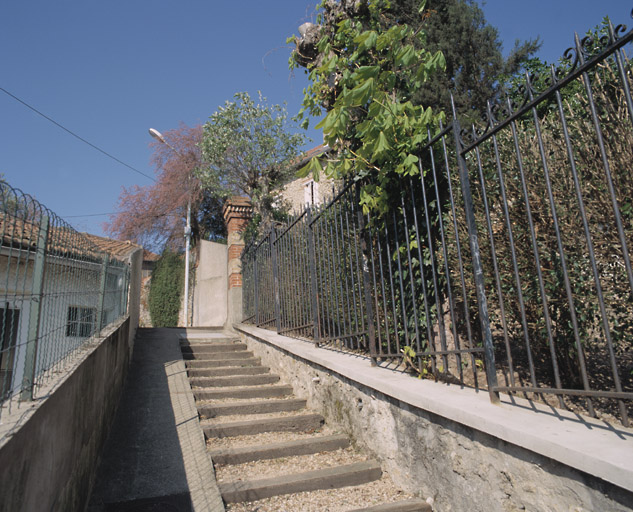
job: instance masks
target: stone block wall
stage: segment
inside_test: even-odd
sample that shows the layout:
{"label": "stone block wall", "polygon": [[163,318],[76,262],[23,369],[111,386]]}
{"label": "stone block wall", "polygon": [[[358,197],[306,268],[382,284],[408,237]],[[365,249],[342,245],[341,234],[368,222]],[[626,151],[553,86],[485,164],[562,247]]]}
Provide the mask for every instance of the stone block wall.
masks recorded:
{"label": "stone block wall", "polygon": [[[633,491],[601,479],[597,466],[594,475],[570,466],[554,458],[524,447],[523,438],[514,443],[488,433],[484,421],[495,422],[492,416],[481,422],[480,429],[397,398],[402,382],[397,385],[389,382],[391,372],[378,368],[371,370],[381,372],[377,380],[388,393],[360,382],[355,371],[359,357],[311,347],[309,343],[289,339],[264,330],[242,325],[238,328],[251,351],[285,381],[293,386],[296,395],[307,399],[310,407],[344,430],[355,442],[377,458],[398,486],[425,499],[431,498],[435,512],[463,511],[480,512],[535,511],[585,512],[598,511],[631,512],[633,508]],[[571,436],[576,429],[572,418],[567,426],[554,418],[553,422],[560,423],[560,437]],[[633,441],[613,434],[615,444],[621,441],[621,450],[629,451]],[[341,359],[338,372],[332,371],[319,362]],[[405,376],[411,386],[406,395],[419,384],[436,384]],[[482,396],[484,407],[498,408]],[[447,385],[437,384],[439,391],[445,390]],[[599,432],[588,432],[589,436],[599,436]],[[599,460],[600,453],[592,453]],[[589,442],[588,453],[593,451]]]}

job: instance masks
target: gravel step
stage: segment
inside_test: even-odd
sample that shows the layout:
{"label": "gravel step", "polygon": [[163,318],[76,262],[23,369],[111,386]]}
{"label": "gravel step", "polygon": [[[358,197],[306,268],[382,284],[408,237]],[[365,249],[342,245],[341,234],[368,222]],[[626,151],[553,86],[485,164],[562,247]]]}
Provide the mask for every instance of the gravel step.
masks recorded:
{"label": "gravel step", "polygon": [[253,352],[244,350],[238,351],[203,352],[191,351],[182,350],[183,359],[188,360],[202,360],[206,361],[229,360],[241,360],[251,358],[253,358]]}
{"label": "gravel step", "polygon": [[238,375],[259,375],[269,373],[270,369],[269,367],[258,366],[230,367],[208,368],[188,368],[188,377],[214,377]]}
{"label": "gravel step", "polygon": [[213,450],[207,450],[214,463],[219,464],[229,464],[233,465],[247,462],[291,456],[305,455],[328,451],[332,451],[349,446],[349,438],[344,435],[334,435],[330,436],[312,437],[296,440],[264,445],[256,445],[243,447]]}
{"label": "gravel step", "polygon": [[207,438],[215,438],[230,437],[242,435],[254,435],[265,432],[277,431],[282,432],[291,431],[295,432],[306,431],[304,432],[313,431],[321,427],[324,422],[324,418],[318,414],[299,414],[299,415],[276,417],[264,418],[256,420],[251,420],[211,424],[200,422],[201,426]]}
{"label": "gravel step", "polygon": [[236,387],[232,388],[206,389],[193,389],[193,393],[196,400],[209,400],[229,398],[243,399],[258,398],[267,398],[280,397],[292,395],[293,391],[292,387],[287,385],[270,385],[268,386]]}
{"label": "gravel step", "polygon": [[247,345],[243,343],[198,343],[194,344],[188,343],[190,344],[181,344],[180,346],[182,353],[206,353],[229,352],[239,352],[247,350]]}
{"label": "gravel step", "polygon": [[330,489],[358,485],[379,479],[382,473],[380,466],[376,461],[366,461],[347,465],[301,473],[248,481],[241,481],[222,483],[218,484],[222,497],[226,503],[232,503],[258,500],[283,494],[295,493],[320,489]]}
{"label": "gravel step", "polygon": [[243,375],[233,376],[211,377],[192,377],[189,379],[192,386],[203,387],[223,387],[246,386],[251,386],[269,384],[273,384],[280,381],[279,376],[274,374],[266,374],[262,375]]}
{"label": "gravel step", "polygon": [[251,358],[239,359],[211,360],[202,360],[198,359],[192,360],[185,360],[185,364],[187,368],[203,369],[207,368],[226,367],[241,367],[256,366],[260,364],[261,360],[260,358],[250,357]]}
{"label": "gravel step", "polygon": [[180,343],[182,344],[209,343],[230,343],[241,342],[239,337],[225,335],[221,336],[213,335],[215,336],[188,336],[184,338],[180,338]]}
{"label": "gravel step", "polygon": [[302,399],[287,399],[283,400],[259,400],[230,403],[199,405],[197,410],[202,418],[214,418],[218,416],[226,416],[242,414],[263,414],[275,412],[284,412],[300,410],[306,406],[306,400]]}
{"label": "gravel step", "polygon": [[410,500],[405,500],[396,502],[386,503],[366,508],[355,509],[347,512],[432,512],[432,508],[426,501],[419,499],[412,499]]}

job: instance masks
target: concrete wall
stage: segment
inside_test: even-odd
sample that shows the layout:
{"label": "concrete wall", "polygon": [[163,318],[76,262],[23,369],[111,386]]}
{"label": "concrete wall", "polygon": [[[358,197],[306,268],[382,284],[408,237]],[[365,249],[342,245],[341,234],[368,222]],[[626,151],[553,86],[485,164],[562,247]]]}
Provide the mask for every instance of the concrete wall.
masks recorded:
{"label": "concrete wall", "polygon": [[322,413],[328,421],[338,425],[359,444],[375,456],[397,485],[407,491],[432,500],[435,512],[454,511],[493,512],[526,510],[531,511],[632,511],[633,505],[633,430],[606,425],[601,422],[515,399],[513,404],[506,397],[500,406],[490,404],[487,394],[420,379],[384,368],[372,367],[366,357],[316,348],[313,344],[280,336],[272,332],[241,324],[235,327],[262,362],[293,387],[297,395],[307,399],[310,407]]}
{"label": "concrete wall", "polygon": [[227,268],[227,245],[201,240],[199,247],[199,252],[193,303],[193,326],[210,327],[221,327],[225,325],[227,318],[227,291],[228,287]]}
{"label": "concrete wall", "polygon": [[105,338],[97,339],[75,363],[75,368],[60,382],[52,383],[49,389],[40,389],[38,395],[44,397],[34,401],[31,405],[14,405],[10,413],[3,411],[0,435],[0,512],[33,511],[79,511],[85,508],[95,476],[99,454],[106,440],[121,394],[130,358],[131,341],[129,335],[133,322],[127,317],[107,330]]}
{"label": "concrete wall", "polygon": [[95,477],[99,456],[109,432],[121,394],[132,354],[134,338],[139,321],[142,249],[131,253],[128,259],[131,271],[129,284],[128,315],[103,330],[101,337],[94,337],[64,362],[63,366],[37,389],[36,399],[32,402],[20,403],[15,399],[3,405],[0,427],[0,512],[33,511],[81,511],[85,509]]}

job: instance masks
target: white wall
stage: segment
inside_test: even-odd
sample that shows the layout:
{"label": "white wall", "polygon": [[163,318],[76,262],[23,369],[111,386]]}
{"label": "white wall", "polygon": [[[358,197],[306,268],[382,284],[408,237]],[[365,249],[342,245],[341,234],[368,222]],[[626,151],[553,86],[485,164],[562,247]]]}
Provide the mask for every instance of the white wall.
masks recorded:
{"label": "white wall", "polygon": [[[58,362],[83,343],[85,337],[67,336],[68,310],[70,306],[98,309],[102,264],[73,261],[53,256],[46,256],[43,294],[40,313],[39,341],[37,351],[36,374],[49,370]],[[3,302],[2,306],[20,310],[19,325],[13,370],[13,389],[17,390],[23,379],[31,306],[36,299],[30,295],[33,285],[33,260],[25,257],[18,258],[16,251],[12,253],[0,255],[0,297]],[[121,314],[117,306],[122,297],[122,287],[126,285],[123,268],[110,267],[108,274],[111,291],[104,298],[104,320],[106,324]]]}
{"label": "white wall", "polygon": [[206,241],[200,241],[198,263],[193,303],[193,326],[216,327],[223,327],[227,319],[227,309],[228,285],[227,266],[228,260],[227,245]]}

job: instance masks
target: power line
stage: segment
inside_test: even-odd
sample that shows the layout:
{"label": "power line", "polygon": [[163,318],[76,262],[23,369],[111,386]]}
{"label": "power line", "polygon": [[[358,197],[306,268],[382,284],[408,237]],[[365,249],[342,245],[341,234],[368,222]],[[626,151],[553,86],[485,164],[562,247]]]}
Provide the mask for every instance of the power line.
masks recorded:
{"label": "power line", "polygon": [[0,90],[20,103],[65,131],[76,138],[93,148],[124,166],[137,173],[155,182],[155,178],[146,174],[122,161],[104,150],[95,145],[73,132],[59,123],[11,93],[0,86]]}
{"label": "power line", "polygon": [[89,214],[81,215],[70,215],[60,216],[63,218],[73,218],[88,217],[92,217],[110,215],[115,215],[122,212],[110,212],[106,213]]}

